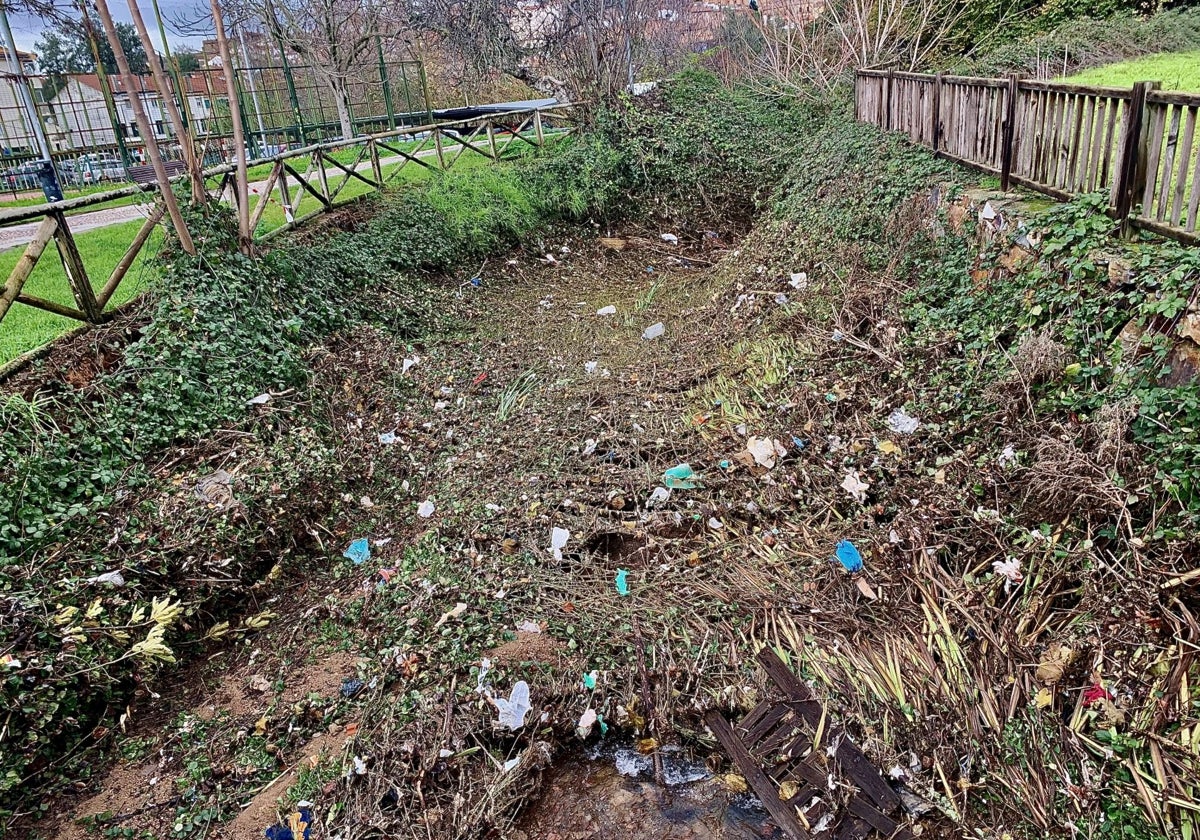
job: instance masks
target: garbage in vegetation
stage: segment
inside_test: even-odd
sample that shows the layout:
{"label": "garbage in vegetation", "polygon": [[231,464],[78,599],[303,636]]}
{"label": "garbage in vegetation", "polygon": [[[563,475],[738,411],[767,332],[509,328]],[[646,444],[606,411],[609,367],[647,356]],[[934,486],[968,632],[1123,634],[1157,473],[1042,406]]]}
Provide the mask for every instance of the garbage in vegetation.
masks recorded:
{"label": "garbage in vegetation", "polygon": [[603,237],[599,239],[602,246],[610,250],[623,251],[627,244],[626,240],[612,237]]}
{"label": "garbage in vegetation", "polygon": [[646,504],[647,508],[653,508],[667,501],[670,496],[670,491],[665,487],[656,487],[647,500]]}
{"label": "garbage in vegetation", "polygon": [[352,768],[347,774],[347,779],[352,775],[365,776],[367,772],[366,762],[361,756],[356,755],[352,757]]}
{"label": "garbage in vegetation", "polygon": [[671,489],[695,489],[703,486],[701,482],[689,464],[684,463],[671,468],[665,471],[663,481],[666,488]]}
{"label": "garbage in vegetation", "polygon": [[551,253],[547,253],[539,259],[543,264],[548,265],[557,265],[560,263],[555,256]]}
{"label": "garbage in vegetation", "polygon": [[779,441],[769,438],[763,438],[752,436],[747,440],[746,450],[756,464],[769,469],[774,468],[778,458],[782,458],[787,454],[787,450]]}
{"label": "garbage in vegetation", "polygon": [[671,233],[661,233],[660,238],[665,242],[671,244],[678,244],[678,237]]}
{"label": "garbage in vegetation", "polygon": [[588,708],[581,716],[576,727],[576,733],[579,738],[584,739],[589,737],[593,727],[597,721],[597,714],[594,708]]}
{"label": "garbage in vegetation", "polygon": [[776,304],[781,306],[787,304],[789,300],[787,295],[781,292],[777,293],[774,299]]}
{"label": "garbage in vegetation", "polygon": [[569,530],[564,528],[554,527],[551,534],[551,545],[550,552],[557,561],[563,560],[562,550],[566,545],[570,536]]}
{"label": "garbage in vegetation", "polygon": [[379,433],[378,440],[381,445],[391,445],[395,443],[397,438],[395,433],[393,430],[392,432]]}
{"label": "garbage in vegetation", "polygon": [[492,663],[489,658],[485,657],[481,659],[477,683],[476,693],[483,694],[486,692],[485,680],[492,667]]}
{"label": "garbage in vegetation", "polygon": [[0,665],[7,669],[14,670],[20,669],[22,666],[22,662],[10,654],[6,654],[0,658]]}
{"label": "garbage in vegetation", "polygon": [[585,363],[585,373],[590,375],[595,373],[597,369],[598,365],[598,361],[590,361]]}
{"label": "garbage in vegetation", "polygon": [[517,627],[518,632],[522,632],[539,634],[542,632],[542,628],[539,624],[529,620],[523,620]]}
{"label": "garbage in vegetation", "polygon": [[247,684],[250,689],[257,692],[262,693],[269,692],[272,688],[272,682],[265,677],[259,674],[254,674],[248,680]]}
{"label": "garbage in vegetation", "polygon": [[262,393],[246,401],[246,404],[250,406],[263,405],[269,402],[271,398],[270,393]]}
{"label": "garbage in vegetation", "polygon": [[361,692],[365,685],[362,680],[355,678],[347,678],[343,680],[340,689],[340,693],[342,697],[351,698]]}
{"label": "garbage in vegetation", "polygon": [[662,322],[658,322],[644,329],[642,336],[643,340],[652,340],[664,335],[665,327]]}
{"label": "garbage in vegetation", "polygon": [[358,538],[352,542],[344,552],[343,556],[350,560],[356,565],[361,565],[371,556],[368,538]]}
{"label": "garbage in vegetation", "polygon": [[998,462],[1001,467],[1005,467],[1016,461],[1016,453],[1014,448],[1011,444],[1005,446],[998,459]]}
{"label": "garbage in vegetation", "polygon": [[125,586],[126,582],[121,571],[116,571],[108,572],[86,579],[86,583],[96,585],[96,584],[119,588]]}
{"label": "garbage in vegetation", "polygon": [[723,522],[719,519],[715,517],[711,517],[707,523],[708,527],[713,530],[722,530],[724,526]]}
{"label": "garbage in vegetation", "polygon": [[519,765],[521,758],[520,754],[515,757],[506,761],[502,766],[505,773],[509,772],[514,769]]}
{"label": "garbage in vegetation", "polygon": [[311,827],[312,823],[311,803],[303,802],[297,804],[297,810],[291,813],[285,823],[281,823],[268,827],[265,831],[266,840],[310,840]]}
{"label": "garbage in vegetation", "polygon": [[793,444],[797,449],[801,451],[805,449],[808,442],[792,434],[791,439]]}
{"label": "garbage in vegetation", "polygon": [[732,465],[730,461],[726,459],[722,459],[718,465],[721,470],[726,470],[730,469]]}
{"label": "garbage in vegetation", "polygon": [[788,284],[791,288],[798,290],[803,290],[807,285],[808,278],[806,272],[796,272],[791,274]]}
{"label": "garbage in vegetation", "polygon": [[396,575],[396,569],[392,568],[382,568],[378,570],[381,579],[378,585],[382,586],[390,583],[391,578]]}
{"label": "garbage in vegetation", "polygon": [[618,569],[616,573],[615,582],[615,587],[618,595],[624,597],[629,595],[629,589],[627,581],[628,570],[622,569]]}
{"label": "garbage in vegetation", "polygon": [[413,367],[419,363],[421,357],[413,355],[415,356],[405,358],[402,363],[402,374],[406,373]]}
{"label": "garbage in vegetation", "polygon": [[523,727],[526,716],[530,709],[530,691],[528,683],[522,679],[514,685],[508,699],[497,697],[492,700],[499,712],[498,725],[514,731]]}
{"label": "garbage in vegetation", "polygon": [[1020,585],[1023,581],[1023,575],[1019,558],[1014,557],[1010,557],[1003,561],[998,560],[993,562],[993,571],[998,575],[1005,579],[1005,593],[1008,594],[1014,585]]}
{"label": "garbage in vegetation", "polygon": [[438,629],[451,619],[457,619],[465,612],[468,606],[465,602],[457,602],[454,608],[444,613],[434,625],[434,629]]}
{"label": "garbage in vegetation", "polygon": [[194,489],[195,496],[205,503],[221,509],[233,502],[232,486],[232,476],[224,470],[217,471],[198,480]]}
{"label": "garbage in vegetation", "polygon": [[918,419],[910,415],[902,408],[896,408],[889,415],[887,419],[887,425],[893,432],[903,434],[912,434],[917,430],[920,424]]}
{"label": "garbage in vegetation", "polygon": [[857,470],[849,470],[844,478],[841,487],[857,501],[860,503],[865,503],[867,490],[869,489],[869,483],[860,479],[859,474]]}
{"label": "garbage in vegetation", "polygon": [[599,316],[615,315],[617,311],[615,305],[608,305],[597,310],[596,314]]}
{"label": "garbage in vegetation", "polygon": [[647,265],[645,271],[649,274],[654,273],[654,267],[650,265]]}
{"label": "garbage in vegetation", "polygon": [[598,679],[598,671],[595,670],[583,675],[582,682],[583,688],[586,690],[594,690],[596,687]]}
{"label": "garbage in vegetation", "polygon": [[863,570],[864,566],[863,560],[858,550],[850,540],[842,540],[837,545],[835,551],[835,555],[840,564],[849,572],[853,574],[859,573]]}
{"label": "garbage in vegetation", "polygon": [[427,499],[418,505],[417,513],[419,517],[427,519],[433,515],[435,511],[435,505],[431,499]]}
{"label": "garbage in vegetation", "polygon": [[359,501],[360,506],[365,509],[369,509],[375,507],[375,504],[372,499],[368,496],[362,496]]}

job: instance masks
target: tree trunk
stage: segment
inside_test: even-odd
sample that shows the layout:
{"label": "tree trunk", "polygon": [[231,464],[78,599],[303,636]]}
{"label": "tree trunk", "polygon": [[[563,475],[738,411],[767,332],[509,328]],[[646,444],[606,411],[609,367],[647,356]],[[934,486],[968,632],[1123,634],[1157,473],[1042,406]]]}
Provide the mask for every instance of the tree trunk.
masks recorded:
{"label": "tree trunk", "polygon": [[332,76],[329,80],[338,115],[342,139],[349,140],[355,136],[351,118],[347,87],[344,79]]}

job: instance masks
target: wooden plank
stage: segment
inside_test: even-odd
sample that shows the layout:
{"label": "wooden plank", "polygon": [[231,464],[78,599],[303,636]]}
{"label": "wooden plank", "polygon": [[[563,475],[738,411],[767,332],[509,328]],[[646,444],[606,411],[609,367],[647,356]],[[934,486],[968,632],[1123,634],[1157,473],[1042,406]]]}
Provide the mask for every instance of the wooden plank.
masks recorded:
{"label": "wooden plank", "polygon": [[101,310],[81,256],[64,214],[60,211],[53,211],[50,215],[54,218],[57,224],[54,237],[66,277],[79,310],[85,313],[89,322],[96,323],[100,320]]}
{"label": "wooden plank", "polygon": [[156,205],[151,212],[110,274],[105,284],[97,295],[97,302],[101,309],[107,306],[108,301],[119,286],[139,253],[153,231],[165,214],[165,208],[160,205]]}
{"label": "wooden plank", "polygon": [[1119,187],[1120,149],[1121,135],[1118,127],[1124,123],[1125,115],[1129,109],[1129,103],[1122,105],[1119,100],[1109,99],[1110,106],[1104,144],[1102,166],[1098,186],[1106,182],[1110,184],[1111,206],[1116,207],[1116,192]]}
{"label": "wooden plank", "polygon": [[1103,184],[1100,180],[1101,162],[1103,154],[1104,129],[1107,123],[1107,111],[1109,99],[1101,98],[1096,101],[1092,138],[1084,187],[1085,191],[1092,192],[1102,188]]}
{"label": "wooden plank", "polygon": [[835,840],[863,840],[871,830],[870,825],[860,818],[856,817],[852,817],[843,821],[838,832],[835,837]]}
{"label": "wooden plank", "polygon": [[283,165],[277,161],[273,166],[265,186],[259,193],[259,200],[252,213],[249,223],[249,229],[252,237],[271,198],[271,194]]}
{"label": "wooden plank", "polygon": [[830,742],[838,736],[838,747],[836,753],[836,758],[841,768],[876,806],[886,812],[896,812],[903,806],[900,798],[885,780],[880,772],[843,730],[830,738]]}
{"label": "wooden plank", "polygon": [[1005,94],[1005,101],[1004,120],[1002,125],[1001,156],[1000,166],[1001,172],[1001,190],[1006,191],[1010,190],[1014,153],[1014,145],[1016,141],[1016,124],[1019,77],[1014,74],[1009,77],[1009,84]]}
{"label": "wooden plank", "polygon": [[737,726],[737,730],[745,737],[745,733],[751,731],[755,725],[765,717],[765,715],[778,705],[775,701],[769,699],[762,701],[758,704],[741,720]]}
{"label": "wooden plank", "polygon": [[745,779],[785,835],[793,840],[808,840],[811,835],[800,824],[793,809],[779,799],[779,791],[737,737],[729,724],[719,712],[711,710],[704,717],[705,723],[717,738]]}
{"label": "wooden plank", "polygon": [[15,297],[17,302],[64,317],[85,322],[95,322],[82,311],[46,299],[26,294],[22,292]]}
{"label": "wooden plank", "polygon": [[1170,218],[1170,223],[1175,226],[1180,224],[1184,207],[1184,198],[1189,172],[1196,129],[1198,107],[1189,107],[1182,134],[1178,168],[1175,179],[1175,187],[1171,205]]}
{"label": "wooden plank", "polygon": [[1200,150],[1198,150],[1195,166],[1192,173],[1192,183],[1186,219],[1184,226],[1188,231],[1196,231],[1200,214]]}
{"label": "wooden plank", "polygon": [[1138,173],[1143,155],[1139,154],[1144,142],[1145,101],[1150,83],[1140,82],[1135,84],[1132,98],[1125,111],[1121,130],[1113,195],[1114,216],[1121,225],[1124,232],[1128,230],[1127,220],[1131,210],[1135,194],[1139,191]]}
{"label": "wooden plank", "polygon": [[1150,127],[1146,139],[1145,167],[1140,179],[1142,188],[1139,192],[1142,206],[1141,215],[1152,218],[1153,201],[1158,175],[1166,123],[1166,106],[1148,106]]}
{"label": "wooden plank", "polygon": [[0,322],[4,319],[7,312],[20,293],[25,283],[57,229],[57,223],[52,216],[45,216],[37,229],[33,238],[28,244],[10,274],[0,295]]}
{"label": "wooden plank", "polygon": [[[1161,169],[1161,178],[1157,193],[1157,209],[1154,216],[1161,221],[1166,218],[1171,190],[1171,180],[1173,175],[1180,127],[1181,109],[1176,106],[1162,106],[1172,110]],[[1150,215],[1150,209],[1147,205],[1143,211],[1146,215]]]}
{"label": "wooden plank", "polygon": [[383,178],[381,164],[378,152],[378,147],[374,140],[369,140],[368,145],[370,152],[370,159],[373,177],[377,185],[382,186],[383,182]]}
{"label": "wooden plank", "polygon": [[866,822],[885,837],[892,838],[896,840],[907,840],[912,837],[911,832],[907,829],[901,828],[898,821],[880,812],[865,801],[862,797],[854,796],[849,801],[846,807],[848,812],[854,816]]}
{"label": "wooden plank", "polygon": [[1087,172],[1090,156],[1092,127],[1095,116],[1096,99],[1088,95],[1080,108],[1075,134],[1072,143],[1072,158],[1070,180],[1070,191],[1077,193],[1084,193],[1087,177]]}
{"label": "wooden plank", "polygon": [[757,743],[769,732],[788,714],[789,710],[784,704],[775,702],[768,713],[761,718],[752,728],[745,728],[742,724],[737,728],[743,731],[745,742],[752,745]]}
{"label": "wooden plank", "polygon": [[[284,172],[292,175],[293,177],[303,189],[327,207],[329,203],[326,197],[319,191],[314,188],[293,168],[288,164],[284,163]],[[294,213],[299,203],[299,196],[298,194],[296,204],[292,209]]]}

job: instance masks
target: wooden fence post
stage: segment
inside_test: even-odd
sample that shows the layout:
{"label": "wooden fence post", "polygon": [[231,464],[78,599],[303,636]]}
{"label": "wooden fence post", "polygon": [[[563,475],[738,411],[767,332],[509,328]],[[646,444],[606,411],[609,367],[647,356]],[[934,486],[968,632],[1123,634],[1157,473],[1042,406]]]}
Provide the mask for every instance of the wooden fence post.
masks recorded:
{"label": "wooden fence post", "polygon": [[888,71],[886,83],[884,125],[885,130],[891,130],[893,122],[892,113],[893,86],[894,84],[894,71]]}
{"label": "wooden fence post", "polygon": [[1017,101],[1019,90],[1019,76],[1011,73],[1008,80],[1007,95],[1004,122],[1002,126],[1001,171],[1001,190],[1006,192],[1010,189],[1012,167],[1015,150],[1015,126]]}
{"label": "wooden fence post", "polygon": [[935,153],[939,150],[941,131],[941,95],[943,84],[943,73],[937,73],[934,79],[931,101],[931,114],[932,118],[931,137],[931,148]]}
{"label": "wooden fence post", "polygon": [[1132,210],[1134,198],[1144,189],[1146,148],[1147,141],[1144,123],[1146,96],[1150,89],[1158,87],[1159,83],[1139,82],[1134,85],[1122,129],[1114,216],[1120,226],[1121,234],[1127,236],[1130,231],[1129,216]]}
{"label": "wooden fence post", "polygon": [[53,211],[48,215],[57,222],[54,236],[66,277],[78,307],[87,317],[89,322],[98,323],[101,318],[101,310],[77,246],[68,226],[65,215],[60,211]]}

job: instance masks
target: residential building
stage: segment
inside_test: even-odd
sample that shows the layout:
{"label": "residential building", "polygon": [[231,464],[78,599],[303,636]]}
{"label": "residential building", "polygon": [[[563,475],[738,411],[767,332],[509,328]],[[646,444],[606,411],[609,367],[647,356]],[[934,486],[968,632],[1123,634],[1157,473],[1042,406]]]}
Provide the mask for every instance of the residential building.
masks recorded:
{"label": "residential building", "polygon": [[[133,111],[131,97],[120,76],[109,76],[117,125],[114,130],[99,78],[94,74],[68,76],[63,86],[47,103],[47,133],[56,152],[116,145],[116,130],[135,147],[140,134]],[[187,100],[188,119],[196,136],[229,130],[220,124],[222,115],[227,123],[229,113],[225,84],[219,73],[195,72],[181,76]],[[151,77],[138,76],[136,90],[157,140],[166,140],[172,133],[169,116],[165,112]]]}
{"label": "residential building", "polygon": [[[15,154],[26,154],[35,146],[34,135],[27,111],[18,90],[18,83],[11,75],[8,51],[0,46],[0,147],[0,151],[5,157]],[[31,74],[36,72],[37,54],[18,50],[18,58],[25,73]]]}

